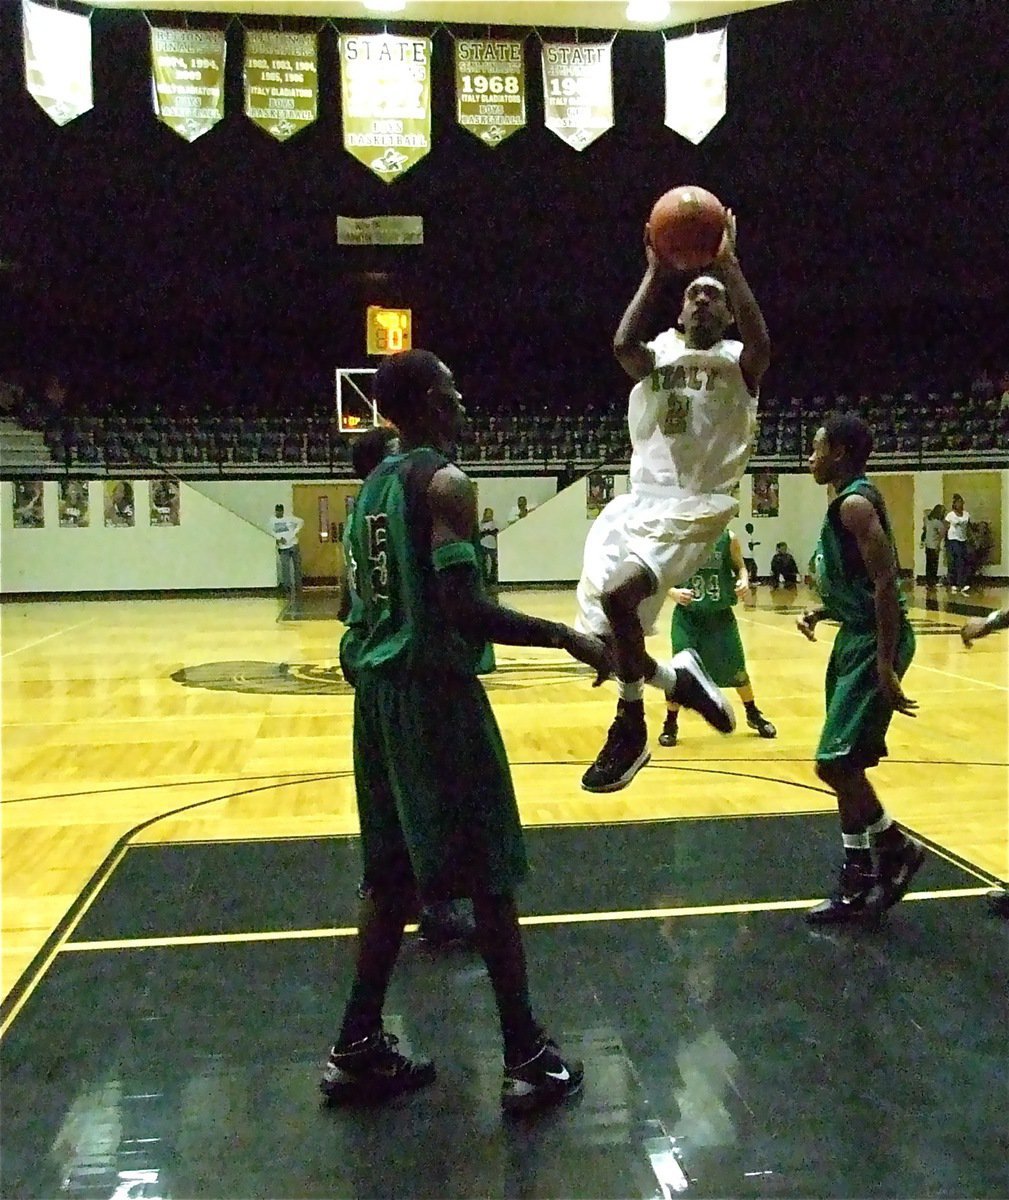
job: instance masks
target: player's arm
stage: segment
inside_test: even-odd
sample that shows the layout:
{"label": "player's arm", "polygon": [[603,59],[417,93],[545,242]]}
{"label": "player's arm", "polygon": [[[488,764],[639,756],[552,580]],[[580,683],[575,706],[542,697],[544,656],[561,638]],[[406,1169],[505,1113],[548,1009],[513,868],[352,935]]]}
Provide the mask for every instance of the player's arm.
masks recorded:
{"label": "player's arm", "polygon": [[608,677],[612,669],[609,653],[601,639],[579,633],[566,625],[530,616],[504,607],[490,600],[481,590],[479,566],[470,533],[476,526],[476,493],[471,481],[456,467],[448,466],[434,474],[427,493],[432,522],[431,547],[440,603],[445,616],[459,631],[472,640],[496,642],[500,644],[560,648],[596,670],[598,684]]}
{"label": "player's arm", "polygon": [[735,533],[730,531],[729,544],[730,560],[732,564],[736,579],[735,592],[742,597],[749,591],[749,576],[742,550],[741,544]]}
{"label": "player's arm", "polygon": [[654,326],[655,312],[667,274],[651,244],[648,226],[645,226],[645,236],[646,270],[637,290],[621,319],[614,337],[613,346],[614,354],[627,374],[634,380],[638,381],[650,374],[654,368],[654,355],[645,343],[647,331]]}
{"label": "player's arm", "polygon": [[730,304],[743,346],[739,361],[739,365],[750,392],[755,394],[770,361],[771,346],[766,324],[758,304],[740,266],[736,253],[736,219],[731,210],[726,209],[726,228],[719,251],[713,263],[725,285]]}
{"label": "player's arm", "polygon": [[895,670],[897,647],[901,623],[901,615],[898,599],[897,569],[892,546],[881,524],[875,508],[863,495],[851,495],[844,500],[839,509],[840,522],[854,537],[873,588],[877,633],[877,673],[881,691],[894,709],[910,716],[918,704],[904,695]]}
{"label": "player's arm", "polygon": [[999,610],[992,611],[986,618],[970,618],[961,629],[961,637],[965,646],[969,648],[973,641],[987,636],[995,632],[1009,629],[1009,606]]}

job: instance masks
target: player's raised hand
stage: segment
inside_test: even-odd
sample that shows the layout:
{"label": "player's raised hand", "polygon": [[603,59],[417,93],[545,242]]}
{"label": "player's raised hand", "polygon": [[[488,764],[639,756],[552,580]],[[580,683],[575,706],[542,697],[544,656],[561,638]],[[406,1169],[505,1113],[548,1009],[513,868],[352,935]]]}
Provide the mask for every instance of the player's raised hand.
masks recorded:
{"label": "player's raised hand", "polygon": [[712,265],[721,265],[735,260],[736,255],[737,228],[735,215],[730,208],[725,208],[725,227],[720,245]]}
{"label": "player's raised hand", "polygon": [[652,240],[650,226],[647,222],[644,227],[644,246],[646,259],[649,270],[656,274],[669,274],[668,269],[659,257]]}

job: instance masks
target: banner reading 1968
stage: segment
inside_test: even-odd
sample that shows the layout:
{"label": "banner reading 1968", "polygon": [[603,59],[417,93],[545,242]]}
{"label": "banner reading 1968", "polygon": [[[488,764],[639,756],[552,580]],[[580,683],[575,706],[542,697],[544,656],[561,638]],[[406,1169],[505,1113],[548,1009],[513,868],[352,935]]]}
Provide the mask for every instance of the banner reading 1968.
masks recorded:
{"label": "banner reading 1968", "polygon": [[581,151],[613,126],[613,107],[610,44],[545,43],[542,48],[545,125],[573,148]]}
{"label": "banner reading 1968", "polygon": [[424,37],[382,35],[365,36],[340,35],[341,84],[345,149],[386,182],[393,182],[424,157],[430,149],[431,112],[430,99],[430,73],[431,39]]}
{"label": "banner reading 1968", "polygon": [[254,123],[278,140],[284,141],[316,120],[318,91],[317,42],[315,33],[301,34],[246,29],[244,69],[245,113]]}
{"label": "banner reading 1968", "polygon": [[223,83],[226,43],[224,30],[182,30],[151,27],[151,42],[154,109],[160,120],[189,142],[193,142],[212,128],[224,115]]}
{"label": "banner reading 1968", "polygon": [[455,41],[455,69],[458,124],[471,132],[491,147],[495,147],[512,134],[524,127],[526,122],[524,59],[522,42],[515,41],[460,40]]}

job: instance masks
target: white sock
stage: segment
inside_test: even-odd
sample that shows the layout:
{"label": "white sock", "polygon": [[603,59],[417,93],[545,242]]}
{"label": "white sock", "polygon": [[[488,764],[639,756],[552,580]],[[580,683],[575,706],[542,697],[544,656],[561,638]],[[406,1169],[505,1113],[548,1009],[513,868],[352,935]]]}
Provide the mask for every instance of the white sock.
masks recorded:
{"label": "white sock", "polygon": [[884,832],[894,823],[892,819],[884,809],[881,817],[875,822],[867,826],[867,833],[875,836]]}
{"label": "white sock", "polygon": [[670,662],[658,662],[654,674],[646,681],[648,685],[663,691],[668,696],[675,696],[677,680],[677,672]]}
{"label": "white sock", "polygon": [[628,681],[618,680],[618,690],[620,699],[624,701],[640,701],[643,699],[644,689],[643,680]]}
{"label": "white sock", "polygon": [[870,840],[868,832],[854,834],[842,833],[842,842],[845,849],[870,849]]}

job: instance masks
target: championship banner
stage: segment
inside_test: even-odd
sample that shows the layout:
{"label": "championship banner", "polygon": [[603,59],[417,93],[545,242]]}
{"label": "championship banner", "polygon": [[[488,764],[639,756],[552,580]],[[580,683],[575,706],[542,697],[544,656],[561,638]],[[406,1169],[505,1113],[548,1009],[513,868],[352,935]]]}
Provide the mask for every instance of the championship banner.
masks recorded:
{"label": "championship banner", "polygon": [[611,44],[544,43],[542,49],[545,125],[570,146],[580,152],[613,126],[613,105],[611,63]]}
{"label": "championship banner", "polygon": [[455,41],[455,71],[458,124],[472,133],[492,148],[526,125],[524,58],[523,43],[516,41],[460,40]]}
{"label": "championship banner", "polygon": [[423,158],[429,152],[431,125],[430,83],[431,38],[403,37],[383,34],[365,36],[341,35],[339,39],[344,146],[351,154],[386,182],[393,182]]}
{"label": "championship banner", "polygon": [[167,29],[151,27],[152,89],[154,110],[159,119],[190,143],[209,131],[224,115],[223,82],[226,44],[224,31]]}
{"label": "championship banner", "polygon": [[402,215],[389,215],[360,218],[345,217],[337,215],[337,244],[343,245],[423,245],[423,220],[422,216]]}
{"label": "championship banner", "polygon": [[23,0],[22,15],[26,88],[37,103],[57,125],[62,126],[93,107],[91,33],[90,19],[86,16],[43,6],[28,0]]}
{"label": "championship banner", "polygon": [[314,33],[303,34],[246,29],[243,73],[246,116],[277,140],[284,141],[316,120],[318,101],[317,37]]}
{"label": "championship banner", "polygon": [[665,41],[665,125],[694,144],[699,144],[722,118],[726,111],[727,47],[727,28]]}

